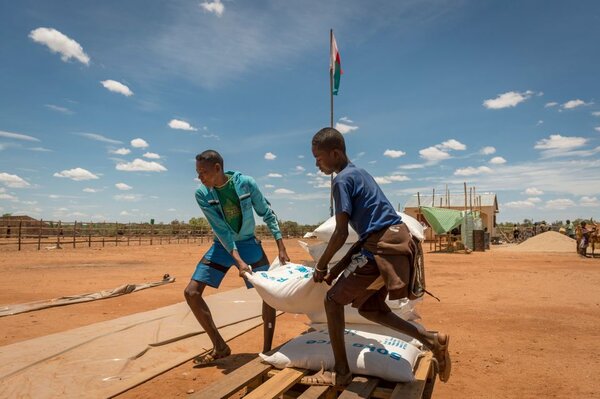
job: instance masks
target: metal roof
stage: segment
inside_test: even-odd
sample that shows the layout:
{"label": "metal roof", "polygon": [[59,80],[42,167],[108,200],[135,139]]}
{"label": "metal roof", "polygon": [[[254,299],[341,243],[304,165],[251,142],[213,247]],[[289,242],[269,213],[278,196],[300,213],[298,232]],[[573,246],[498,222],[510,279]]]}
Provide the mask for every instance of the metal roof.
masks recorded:
{"label": "metal roof", "polygon": [[[420,195],[420,202],[421,206],[429,206],[440,207],[440,198],[442,207],[447,207],[464,209],[465,200],[464,194],[449,194],[450,204],[446,204],[446,197],[443,193],[440,195],[435,194],[435,199],[433,199],[432,195]],[[495,193],[485,192],[483,193],[476,193],[476,197],[480,198],[482,208],[483,207],[494,207],[497,212],[498,210],[497,199]],[[409,208],[418,208],[418,199],[417,195],[414,195],[408,199],[404,206],[404,209]],[[470,206],[471,204],[467,195],[467,205]],[[475,198],[473,198],[473,208],[475,208]],[[435,204],[431,202],[434,200]]]}

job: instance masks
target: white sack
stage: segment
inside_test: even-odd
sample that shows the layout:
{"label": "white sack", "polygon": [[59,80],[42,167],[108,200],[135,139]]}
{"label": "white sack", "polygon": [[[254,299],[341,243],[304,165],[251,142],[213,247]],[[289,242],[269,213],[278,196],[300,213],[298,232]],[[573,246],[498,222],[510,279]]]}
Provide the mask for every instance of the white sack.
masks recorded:
{"label": "white sack", "polygon": [[[407,342],[421,350],[425,350],[423,344],[418,340],[403,333],[382,325],[374,324],[346,323],[345,328],[351,330],[355,330],[368,333],[371,333],[388,336],[402,340]],[[327,323],[310,323],[309,326],[314,330],[327,330],[328,328]],[[422,330],[426,330],[423,326],[417,322],[411,321],[410,323]]]}
{"label": "white sack", "polygon": [[[302,241],[297,241],[303,249],[308,252],[312,259],[317,262],[323,254],[328,244],[327,242],[309,243]],[[335,253],[331,260],[329,264],[334,264],[340,261],[347,252],[349,251],[353,244],[347,242]]]}
{"label": "white sack", "polygon": [[314,269],[307,266],[291,263],[287,263],[265,272],[255,272],[251,274],[246,274],[246,278],[255,288],[257,292],[267,304],[276,309],[284,312],[305,314],[306,313],[315,313],[324,312],[324,301],[325,295],[330,287],[323,283],[314,283],[313,276]]}
{"label": "white sack", "polygon": [[[410,382],[414,380],[413,369],[421,351],[415,346],[405,341],[400,339],[378,334],[346,329],[345,334],[345,346],[351,373],[356,374],[361,374],[373,376],[394,382]],[[318,371],[322,366],[326,369],[332,370],[334,365],[334,358],[327,331],[321,330],[302,335],[290,341],[271,356],[260,354],[263,360],[280,369],[287,367],[297,367]]]}
{"label": "white sack", "polygon": [[[324,222],[311,233],[307,233],[306,237],[311,237],[315,236],[320,240],[328,243],[335,229],[336,223],[334,215]],[[411,216],[401,212],[396,212],[407,226],[412,235],[421,241],[425,239],[424,228],[421,223]],[[348,232],[349,234],[346,242],[351,244],[359,240],[358,234],[349,226]]]}

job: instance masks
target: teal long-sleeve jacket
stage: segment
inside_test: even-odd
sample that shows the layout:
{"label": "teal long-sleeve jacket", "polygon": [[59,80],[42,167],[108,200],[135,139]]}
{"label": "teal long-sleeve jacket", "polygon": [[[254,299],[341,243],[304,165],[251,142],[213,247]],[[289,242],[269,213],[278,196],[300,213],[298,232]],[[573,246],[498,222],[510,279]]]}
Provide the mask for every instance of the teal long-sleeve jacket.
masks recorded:
{"label": "teal long-sleeve jacket", "polygon": [[237,171],[231,172],[228,171],[227,174],[233,173],[232,177],[236,191],[240,201],[240,205],[242,213],[242,225],[239,232],[235,232],[226,221],[224,215],[218,196],[214,189],[202,185],[196,190],[195,197],[197,202],[211,226],[216,237],[230,254],[236,248],[235,242],[244,240],[253,237],[255,232],[255,222],[253,210],[262,218],[276,240],[282,238],[277,218],[268,201],[261,192],[256,182],[252,177],[244,175]]}

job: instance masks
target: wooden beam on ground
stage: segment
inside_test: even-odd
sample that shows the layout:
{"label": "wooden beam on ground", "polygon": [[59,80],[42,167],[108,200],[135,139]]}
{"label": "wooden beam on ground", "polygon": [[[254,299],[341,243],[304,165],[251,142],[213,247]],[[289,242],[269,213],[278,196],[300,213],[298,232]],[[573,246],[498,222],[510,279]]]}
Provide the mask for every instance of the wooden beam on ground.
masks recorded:
{"label": "wooden beam on ground", "polygon": [[377,387],[379,383],[379,378],[371,377],[355,376],[352,381],[341,394],[339,397],[341,399],[348,399],[369,398],[374,391]]}
{"label": "wooden beam on ground", "polygon": [[[415,381],[408,383],[398,383],[391,394],[390,399],[419,399],[423,397],[423,393],[429,377],[430,375],[430,369],[432,366],[432,352],[427,352],[419,361],[415,374]],[[435,378],[434,372],[432,376]]]}
{"label": "wooden beam on ground", "polygon": [[220,399],[229,397],[246,386],[250,385],[257,380],[261,380],[268,372],[273,367],[269,364],[262,363],[261,358],[257,357],[236,370],[213,383],[206,389],[189,396],[192,399]]}
{"label": "wooden beam on ground", "polygon": [[302,393],[297,399],[327,399],[331,397],[335,398],[336,395],[335,388],[327,386],[310,386],[307,390]]}
{"label": "wooden beam on ground", "polygon": [[307,369],[286,368],[270,379],[259,386],[243,398],[250,399],[274,399],[276,398],[298,382],[308,371]]}

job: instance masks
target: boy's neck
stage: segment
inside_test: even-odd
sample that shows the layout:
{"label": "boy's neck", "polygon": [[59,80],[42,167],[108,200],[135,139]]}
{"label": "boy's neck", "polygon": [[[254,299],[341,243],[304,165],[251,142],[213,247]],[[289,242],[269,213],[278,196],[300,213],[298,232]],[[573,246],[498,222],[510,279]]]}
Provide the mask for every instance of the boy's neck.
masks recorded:
{"label": "boy's neck", "polygon": [[224,173],[222,173],[218,178],[216,183],[216,187],[221,187],[226,184],[228,180],[228,176]]}
{"label": "boy's neck", "polygon": [[335,169],[335,173],[338,173],[342,171],[349,163],[349,161],[347,157],[345,155],[344,157],[340,162]]}

